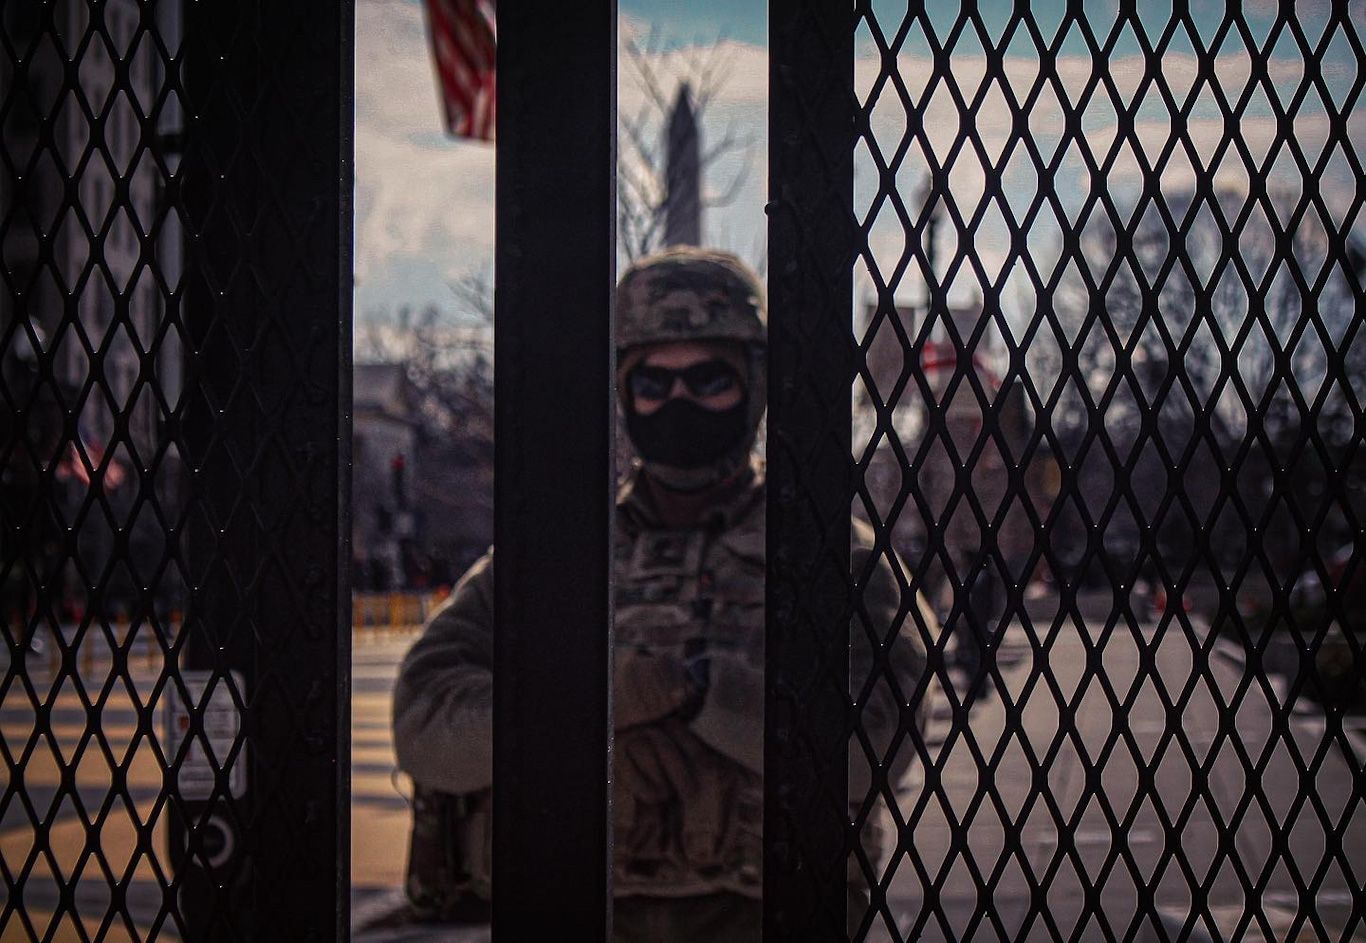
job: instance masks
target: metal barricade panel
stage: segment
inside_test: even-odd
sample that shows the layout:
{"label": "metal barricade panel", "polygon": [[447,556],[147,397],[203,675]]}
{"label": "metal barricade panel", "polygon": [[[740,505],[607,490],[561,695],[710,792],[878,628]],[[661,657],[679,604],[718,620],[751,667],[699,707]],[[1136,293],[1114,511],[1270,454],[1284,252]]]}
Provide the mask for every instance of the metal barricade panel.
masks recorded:
{"label": "metal barricade panel", "polygon": [[[1363,49],[1352,4],[901,5],[863,2],[842,13],[797,3],[772,9],[771,281],[772,308],[767,927],[784,939],[829,939],[836,921],[855,939],[1351,939],[1363,932],[1364,736],[1361,401],[1366,386],[1359,118]],[[923,670],[894,654],[907,644],[924,650]]]}
{"label": "metal barricade panel", "polygon": [[344,551],[350,343],[350,4],[230,5],[66,0],[0,6],[0,266],[0,463],[4,476],[0,531],[4,667],[0,687],[1,937],[44,939],[325,939],[342,932],[347,849],[344,726],[350,633]]}

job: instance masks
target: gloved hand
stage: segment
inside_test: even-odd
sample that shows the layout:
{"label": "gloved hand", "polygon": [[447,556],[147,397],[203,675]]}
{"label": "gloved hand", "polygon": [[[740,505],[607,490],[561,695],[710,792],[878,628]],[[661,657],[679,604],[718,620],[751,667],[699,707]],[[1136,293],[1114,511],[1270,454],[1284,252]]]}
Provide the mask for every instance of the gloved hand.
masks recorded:
{"label": "gloved hand", "polygon": [[668,719],[658,723],[634,727],[619,734],[614,748],[616,785],[617,837],[625,857],[639,861],[674,857],[698,869],[718,867],[738,784],[735,767],[694,735],[680,719]]}
{"label": "gloved hand", "polygon": [[673,742],[654,725],[637,725],[617,733],[613,749],[615,841],[617,860],[639,868],[656,868],[664,861],[676,856],[676,841],[671,839],[672,826],[676,821],[679,803],[677,781],[686,778],[686,763]]}
{"label": "gloved hand", "polygon": [[616,729],[620,730],[660,720],[682,709],[696,695],[685,665],[680,658],[667,653],[652,653],[635,650],[625,650],[616,652],[614,671],[614,720]]}

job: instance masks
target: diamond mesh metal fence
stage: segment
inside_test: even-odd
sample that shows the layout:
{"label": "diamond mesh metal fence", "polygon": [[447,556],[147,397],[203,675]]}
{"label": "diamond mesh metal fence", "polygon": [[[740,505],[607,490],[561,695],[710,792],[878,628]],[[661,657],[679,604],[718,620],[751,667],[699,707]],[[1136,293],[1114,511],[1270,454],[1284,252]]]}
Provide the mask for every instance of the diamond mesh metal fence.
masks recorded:
{"label": "diamond mesh metal fence", "polygon": [[[852,13],[796,4],[773,9],[768,765],[766,923],[778,939],[1355,939],[1364,933],[1363,734],[1362,396],[1366,390],[1359,98],[1366,75],[1357,4],[906,5],[861,2]],[[342,727],[349,621],[344,514],[349,241],[349,5],[54,0],[0,5],[0,620],[4,665],[0,686],[0,936],[42,939],[318,939],[335,934],[346,872]]]}
{"label": "diamond mesh metal fence", "polygon": [[0,2],[0,449],[0,661],[0,937],[7,939],[326,939],[336,934],[346,863],[344,750],[338,744],[350,643],[344,511],[349,353],[349,4],[183,4],[176,0]]}
{"label": "diamond mesh metal fence", "polygon": [[848,11],[801,3],[772,9],[770,568],[766,921],[779,939],[1350,940],[1366,935],[1366,812],[1362,809],[1366,695],[1362,408],[1366,385],[1360,98],[1366,71],[1358,4],[899,4],[863,1]]}

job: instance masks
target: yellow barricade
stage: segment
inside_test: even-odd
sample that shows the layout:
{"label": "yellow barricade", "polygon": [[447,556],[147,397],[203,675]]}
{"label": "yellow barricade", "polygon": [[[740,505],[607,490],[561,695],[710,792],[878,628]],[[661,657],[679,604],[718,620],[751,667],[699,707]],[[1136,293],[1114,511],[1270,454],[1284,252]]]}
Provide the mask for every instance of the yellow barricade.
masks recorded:
{"label": "yellow barricade", "polygon": [[353,630],[357,633],[366,633],[376,636],[388,632],[415,632],[421,629],[432,612],[446,594],[439,592],[392,591],[381,593],[355,593],[352,598]]}

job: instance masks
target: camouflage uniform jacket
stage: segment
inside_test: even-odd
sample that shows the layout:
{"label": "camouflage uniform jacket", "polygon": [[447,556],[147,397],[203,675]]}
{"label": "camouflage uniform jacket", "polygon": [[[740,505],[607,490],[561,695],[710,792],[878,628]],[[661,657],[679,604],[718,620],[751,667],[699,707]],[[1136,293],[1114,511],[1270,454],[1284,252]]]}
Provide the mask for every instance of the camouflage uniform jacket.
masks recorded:
{"label": "camouflage uniform jacket", "polygon": [[[765,507],[762,470],[757,467],[752,482],[695,530],[662,530],[636,476],[619,493],[615,553],[617,588],[615,633],[618,658],[626,650],[673,655],[684,665],[705,656],[707,683],[700,702],[665,719],[616,732],[615,892],[619,895],[683,896],[726,890],[757,897],[761,892]],[[471,569],[406,657],[395,694],[395,739],[399,766],[428,788],[463,794],[483,792],[491,787],[492,551]],[[907,614],[887,654],[904,698],[913,698],[924,663],[920,631],[934,628]],[[885,561],[871,571],[863,597],[878,636],[885,638],[899,610],[903,592]],[[882,753],[893,740],[903,711],[883,682],[861,716],[874,746]],[[857,621],[851,637],[853,676],[861,687],[873,664],[865,630]],[[860,803],[872,781],[861,748],[852,741],[850,799]],[[855,574],[861,573],[871,552],[871,530],[856,521],[853,560]],[[889,773],[895,783],[914,754],[909,742],[896,751]],[[864,847],[876,861],[879,837],[867,835]],[[918,600],[921,619],[934,619]]]}

